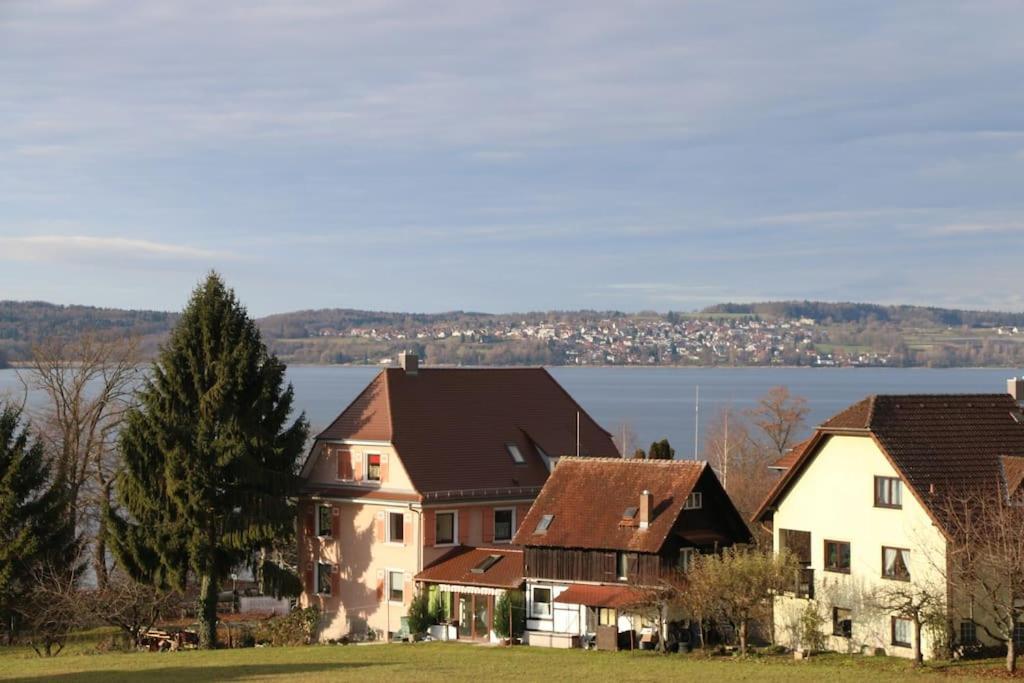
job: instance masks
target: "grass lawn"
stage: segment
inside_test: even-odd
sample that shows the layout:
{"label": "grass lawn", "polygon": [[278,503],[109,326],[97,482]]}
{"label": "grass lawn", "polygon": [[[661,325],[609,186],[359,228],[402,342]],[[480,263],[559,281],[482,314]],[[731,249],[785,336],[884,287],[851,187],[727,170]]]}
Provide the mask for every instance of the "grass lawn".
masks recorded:
{"label": "grass lawn", "polygon": [[707,658],[697,655],[660,655],[652,653],[610,653],[528,647],[504,648],[445,643],[423,643],[414,645],[392,644],[241,649],[201,652],[88,654],[86,650],[71,651],[50,659],[41,659],[25,648],[0,648],[0,680],[57,680],[96,683],[145,680],[199,682],[217,680],[282,680],[323,681],[350,678],[362,681],[508,680],[522,681],[597,680],[666,681],[673,680],[848,681],[965,680],[979,680],[998,671],[1000,662],[991,660],[966,664],[931,665],[920,671],[913,670],[907,661],[889,658],[823,655],[801,663],[784,656],[756,656],[743,660],[726,657]]}

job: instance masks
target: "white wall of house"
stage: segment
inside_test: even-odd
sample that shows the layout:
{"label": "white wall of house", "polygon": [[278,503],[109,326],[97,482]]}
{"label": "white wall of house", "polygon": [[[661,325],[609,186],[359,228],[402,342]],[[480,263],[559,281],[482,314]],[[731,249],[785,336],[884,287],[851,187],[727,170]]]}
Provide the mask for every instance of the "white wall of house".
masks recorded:
{"label": "white wall of house", "polygon": [[[943,576],[946,558],[945,538],[904,482],[902,486],[902,509],[875,507],[874,488],[876,476],[897,477],[897,473],[871,437],[831,436],[808,465],[779,504],[773,520],[774,547],[780,549],[780,530],[785,529],[810,532],[811,562],[815,580],[815,605],[825,621],[828,648],[844,652],[874,651],[879,647],[889,655],[911,657],[912,649],[893,644],[891,614],[878,610],[871,596],[888,586],[903,584],[945,595],[946,585]],[[781,596],[777,601],[775,613],[776,638],[783,644],[795,647],[800,644],[796,625],[809,600]],[[909,549],[910,584],[882,577],[882,546]],[[850,542],[850,569],[849,574],[825,571],[825,540]],[[833,609],[837,607],[851,610],[852,634],[850,638],[832,635]],[[925,630],[922,646],[925,657],[932,655],[931,636]]]}

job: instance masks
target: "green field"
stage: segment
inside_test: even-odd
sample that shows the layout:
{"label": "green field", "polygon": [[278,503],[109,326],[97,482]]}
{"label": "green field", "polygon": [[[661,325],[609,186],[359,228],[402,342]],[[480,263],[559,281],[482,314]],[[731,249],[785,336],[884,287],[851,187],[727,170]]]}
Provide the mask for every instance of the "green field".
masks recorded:
{"label": "green field", "polygon": [[749,680],[764,681],[836,681],[977,680],[997,672],[1000,662],[992,660],[962,664],[934,664],[916,672],[907,661],[883,657],[822,655],[801,663],[784,656],[752,656],[743,660],[726,656],[707,658],[701,655],[662,655],[651,653],[608,653],[526,647],[506,648],[444,643],[291,647],[167,653],[88,654],[86,648],[43,660],[24,648],[0,648],[0,680],[57,680],[96,683],[145,680],[198,682],[203,681],[284,680],[321,681],[345,679],[364,681],[489,681],[493,680],[538,681],[584,680],[591,681]]}

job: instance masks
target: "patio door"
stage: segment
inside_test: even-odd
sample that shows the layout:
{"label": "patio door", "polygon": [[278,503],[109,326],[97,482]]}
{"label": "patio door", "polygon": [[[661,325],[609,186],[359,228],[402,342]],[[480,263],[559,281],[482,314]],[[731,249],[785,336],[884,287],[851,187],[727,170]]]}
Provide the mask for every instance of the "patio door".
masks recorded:
{"label": "patio door", "polygon": [[484,640],[489,639],[493,616],[493,596],[472,594],[461,594],[459,598],[459,637],[465,639]]}

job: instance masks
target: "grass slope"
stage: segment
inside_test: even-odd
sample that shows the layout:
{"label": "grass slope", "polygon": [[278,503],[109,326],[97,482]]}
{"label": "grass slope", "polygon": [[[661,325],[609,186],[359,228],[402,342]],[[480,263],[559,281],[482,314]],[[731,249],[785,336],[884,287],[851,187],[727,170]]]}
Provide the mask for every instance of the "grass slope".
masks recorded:
{"label": "grass slope", "polygon": [[345,679],[364,681],[475,681],[602,680],[663,681],[671,680],[732,681],[874,681],[941,680],[951,675],[960,680],[976,680],[992,673],[998,662],[930,666],[915,672],[907,661],[882,657],[822,656],[798,663],[787,657],[754,657],[744,660],[721,657],[709,659],[696,655],[661,655],[650,653],[611,653],[524,647],[510,649],[447,643],[411,645],[330,646],[244,649],[201,652],[109,654],[68,653],[52,659],[40,659],[24,648],[0,648],[0,679],[33,681],[56,680],[84,683],[105,683],[115,681],[233,681],[254,680],[323,681]]}

